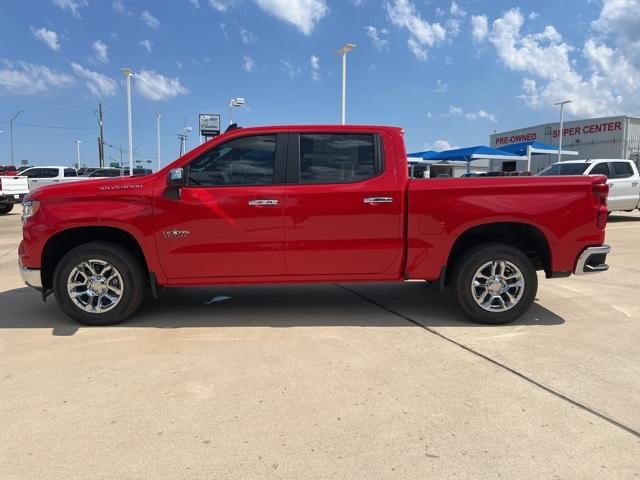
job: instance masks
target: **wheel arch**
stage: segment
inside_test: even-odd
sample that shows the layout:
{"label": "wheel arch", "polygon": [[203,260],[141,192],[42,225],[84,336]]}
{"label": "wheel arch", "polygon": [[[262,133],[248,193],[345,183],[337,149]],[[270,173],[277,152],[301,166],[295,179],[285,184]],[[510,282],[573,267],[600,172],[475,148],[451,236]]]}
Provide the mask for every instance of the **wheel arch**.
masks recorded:
{"label": "wheel arch", "polygon": [[552,269],[552,256],[550,244],[548,239],[541,229],[528,223],[518,222],[495,222],[472,227],[461,233],[454,242],[447,258],[445,283],[449,282],[451,273],[457,262],[468,250],[481,243],[504,243],[519,249],[533,261],[536,270],[544,270],[547,276],[551,275]]}
{"label": "wheel arch", "polygon": [[78,246],[96,241],[114,243],[127,249],[138,259],[148,275],[149,271],[149,266],[139,241],[130,233],[120,228],[105,226],[92,226],[71,228],[64,230],[51,237],[44,245],[41,262],[41,274],[43,285],[43,292],[51,289],[53,285],[53,278],[56,267],[64,255],[72,249]]}

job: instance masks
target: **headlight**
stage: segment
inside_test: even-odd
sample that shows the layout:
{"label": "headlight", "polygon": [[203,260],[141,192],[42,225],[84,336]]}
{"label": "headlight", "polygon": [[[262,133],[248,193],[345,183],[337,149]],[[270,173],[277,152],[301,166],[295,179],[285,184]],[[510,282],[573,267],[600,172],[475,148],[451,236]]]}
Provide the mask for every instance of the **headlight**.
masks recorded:
{"label": "headlight", "polygon": [[22,220],[25,221],[32,216],[37,212],[40,206],[40,202],[38,201],[25,200],[22,205],[23,210],[22,211]]}

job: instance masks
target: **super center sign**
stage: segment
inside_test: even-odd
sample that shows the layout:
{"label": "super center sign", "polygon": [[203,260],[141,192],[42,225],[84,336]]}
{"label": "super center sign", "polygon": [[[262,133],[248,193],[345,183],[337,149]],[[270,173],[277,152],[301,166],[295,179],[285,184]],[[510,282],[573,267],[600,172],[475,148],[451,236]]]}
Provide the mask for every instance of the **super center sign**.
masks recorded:
{"label": "super center sign", "polygon": [[[569,137],[583,135],[591,135],[609,132],[622,131],[622,121],[612,121],[610,122],[594,123],[578,126],[574,126],[563,128],[563,137]],[[534,141],[539,138],[538,132],[533,131],[531,132],[525,132],[512,135],[498,136],[494,138],[495,145],[505,145],[515,143]],[[558,138],[561,130],[557,128],[551,130],[550,134],[551,138]]]}

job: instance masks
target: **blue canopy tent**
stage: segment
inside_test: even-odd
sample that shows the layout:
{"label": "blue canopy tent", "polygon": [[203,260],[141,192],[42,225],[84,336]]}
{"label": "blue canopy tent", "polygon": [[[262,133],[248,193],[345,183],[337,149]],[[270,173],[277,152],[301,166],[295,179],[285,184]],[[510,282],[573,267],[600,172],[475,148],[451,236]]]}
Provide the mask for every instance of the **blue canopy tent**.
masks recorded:
{"label": "blue canopy tent", "polygon": [[406,155],[411,158],[419,158],[425,160],[429,160],[433,156],[441,152],[430,150],[427,151],[410,153],[410,154]]}
{"label": "blue canopy tent", "polygon": [[[527,170],[531,171],[531,158],[533,155],[552,154],[559,154],[557,146],[552,145],[537,141],[530,141],[526,142],[523,142],[507,145],[498,149],[515,155],[520,155],[527,158]],[[561,160],[561,155],[579,155],[580,152],[568,150],[561,150],[559,157]]]}
{"label": "blue canopy tent", "polygon": [[467,165],[467,173],[470,173],[470,162],[474,160],[485,159],[514,160],[523,160],[527,158],[525,156],[513,154],[506,151],[485,146],[474,146],[476,147],[471,147],[455,149],[440,152],[435,155],[430,156],[428,160],[435,161],[464,161]]}

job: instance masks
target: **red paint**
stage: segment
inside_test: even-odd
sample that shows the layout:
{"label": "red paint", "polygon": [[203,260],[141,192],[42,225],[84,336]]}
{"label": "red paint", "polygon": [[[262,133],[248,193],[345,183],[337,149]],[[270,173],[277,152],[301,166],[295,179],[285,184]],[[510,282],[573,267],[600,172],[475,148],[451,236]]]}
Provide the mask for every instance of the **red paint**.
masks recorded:
{"label": "red paint", "polygon": [[[50,238],[67,229],[86,226],[107,226],[125,230],[139,243],[149,268],[162,286],[294,282],[368,281],[414,279],[437,279],[457,238],[472,227],[495,222],[515,222],[534,226],[544,235],[550,247],[552,272],[572,271],[578,256],[585,247],[603,244],[605,230],[596,226],[602,201],[594,194],[593,185],[603,183],[605,177],[521,177],[409,180],[402,131],[392,127],[346,126],[242,128],[220,136],[191,151],[158,173],[144,177],[88,181],[44,187],[31,194],[31,199],[42,202],[39,211],[25,224],[19,254],[22,266],[40,268],[43,248]],[[229,140],[251,134],[302,132],[322,133],[377,133],[381,137],[384,153],[384,169],[377,177],[349,184],[200,187],[184,187],[178,200],[165,197],[167,174],[171,168],[183,167],[207,150]],[[277,206],[249,207],[248,201],[256,199],[278,199]],[[370,205],[363,202],[366,197],[392,197],[392,203]],[[190,232],[185,237],[165,237],[166,231]]]}

